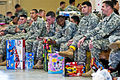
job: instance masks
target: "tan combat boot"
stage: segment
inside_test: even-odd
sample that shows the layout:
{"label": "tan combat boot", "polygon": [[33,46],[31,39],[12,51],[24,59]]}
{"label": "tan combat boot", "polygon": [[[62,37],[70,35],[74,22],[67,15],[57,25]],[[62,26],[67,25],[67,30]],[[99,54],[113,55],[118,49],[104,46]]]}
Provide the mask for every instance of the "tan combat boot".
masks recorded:
{"label": "tan combat boot", "polygon": [[82,74],[83,77],[91,77],[91,75],[93,72],[93,70],[91,69],[87,72]]}
{"label": "tan combat boot", "polygon": [[59,55],[65,57],[71,57],[69,58],[73,57],[73,54],[74,50],[71,48],[70,47],[67,51],[63,51],[59,52]]}
{"label": "tan combat boot", "polygon": [[5,61],[0,63],[0,66],[6,66],[6,59]]}
{"label": "tan combat boot", "polygon": [[33,69],[43,69],[43,65],[41,60],[38,60],[37,64],[33,66]]}

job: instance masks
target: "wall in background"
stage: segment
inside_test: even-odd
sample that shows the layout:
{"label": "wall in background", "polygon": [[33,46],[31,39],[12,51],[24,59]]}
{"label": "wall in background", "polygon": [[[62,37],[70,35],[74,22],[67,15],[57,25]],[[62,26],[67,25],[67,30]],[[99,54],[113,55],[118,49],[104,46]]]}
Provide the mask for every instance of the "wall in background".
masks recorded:
{"label": "wall in background", "polygon": [[[56,12],[56,10],[59,6],[60,1],[65,1],[66,3],[66,7],[68,4],[69,0],[20,0],[20,3],[22,7],[26,10],[28,11],[26,12],[30,12],[30,10],[35,8],[39,9],[43,9],[47,11],[53,10],[52,11]],[[78,3],[82,3],[83,1],[87,1],[85,0],[76,0],[76,6]]]}

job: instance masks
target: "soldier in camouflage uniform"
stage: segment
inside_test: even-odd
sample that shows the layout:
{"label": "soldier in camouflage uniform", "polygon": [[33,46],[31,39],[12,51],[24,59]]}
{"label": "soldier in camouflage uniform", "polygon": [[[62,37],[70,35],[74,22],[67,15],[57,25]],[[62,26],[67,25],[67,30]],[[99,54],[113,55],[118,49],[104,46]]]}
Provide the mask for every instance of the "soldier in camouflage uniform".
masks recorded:
{"label": "soldier in camouflage uniform", "polygon": [[[58,25],[59,25],[61,26],[57,27],[57,30],[55,35],[51,37],[47,37],[50,38],[52,40],[50,44],[55,44],[60,45],[61,43],[65,43],[74,36],[75,32],[76,32],[77,28],[76,24],[69,22],[70,21],[65,21],[65,17],[62,16],[58,16],[56,19]],[[41,63],[40,65],[40,60],[42,60],[42,52],[43,48],[42,50],[43,45],[41,41],[39,44],[39,46],[37,52],[38,53],[39,61],[39,66],[35,66],[35,68],[43,68],[41,67],[42,65]],[[53,51],[55,50],[54,48]]]}
{"label": "soldier in camouflage uniform", "polygon": [[[53,11],[50,11],[46,14],[46,19],[47,21],[46,22],[47,24],[46,24],[46,34],[45,35],[43,35],[43,37],[38,37],[37,40],[34,41],[33,43],[33,48],[32,48],[32,51],[36,56],[39,56],[37,55],[38,53],[37,53],[37,49],[42,46],[39,46],[39,43],[41,43],[42,42],[42,40],[39,40],[44,37],[51,37],[51,36],[55,35],[56,30],[55,29],[56,29],[57,24],[55,20],[55,13]],[[42,51],[42,50],[41,51]],[[38,57],[37,57],[38,58]],[[37,60],[38,60],[38,59]]]}
{"label": "soldier in camouflage uniform", "polygon": [[[92,57],[96,58],[97,61],[99,61],[99,54],[100,54],[102,50],[107,50],[108,48],[109,41],[108,38],[110,35],[117,34],[119,32],[120,26],[119,28],[120,22],[120,17],[113,12],[113,3],[112,5],[111,1],[107,1],[103,2],[102,10],[103,14],[105,14],[107,17],[104,18],[103,21],[99,22],[99,23],[96,28],[86,34],[81,35],[79,38],[80,40],[78,42],[78,48],[79,46],[78,53],[78,61],[82,62],[86,62],[86,51],[89,51],[89,47],[92,55]],[[70,53],[68,54],[73,54],[73,50],[74,51],[76,47],[74,46],[69,47],[73,49],[71,51],[67,51]],[[92,71],[92,68],[87,74],[83,74],[83,76],[90,76]]]}
{"label": "soldier in camouflage uniform", "polygon": [[[46,24],[47,22],[46,26],[47,30],[45,31],[47,31],[46,35],[43,36],[45,37],[50,37],[55,35],[57,29],[56,29],[58,25],[57,24],[55,20],[55,13],[53,11],[49,11],[46,15]],[[39,68],[39,69],[43,67],[43,65],[41,65],[41,62],[43,58],[42,59],[43,47],[43,43],[42,45],[43,41],[44,40],[39,40],[44,37],[41,37],[39,38],[38,39],[34,41],[32,51],[35,55],[36,57],[35,56],[35,61],[37,61],[37,64],[32,68]]]}
{"label": "soldier in camouflage uniform", "polygon": [[5,18],[3,14],[0,14],[0,23],[5,23]]}
{"label": "soldier in camouflage uniform", "polygon": [[[103,14],[107,16],[103,19],[104,20],[100,22],[95,29],[95,30],[89,33],[84,35],[85,36],[84,39],[79,41],[79,42],[84,41],[81,43],[84,43],[80,46],[79,51],[78,55],[79,54],[78,60],[83,61],[87,60],[86,59],[86,50],[89,50],[90,47],[91,55],[91,56],[95,58],[97,62],[98,60],[99,62],[99,53],[100,55],[101,51],[106,50],[108,50],[109,40],[108,41],[109,36],[113,35],[117,35],[119,33],[120,27],[120,17],[114,13],[113,9],[113,5],[111,1],[104,1],[103,3],[102,10]],[[92,72],[92,68],[88,73],[82,75],[85,76],[90,76]]]}
{"label": "soldier in camouflage uniform", "polygon": [[12,17],[11,19],[12,15],[12,12],[7,12],[5,18],[5,23],[8,24],[12,21]]}
{"label": "soldier in camouflage uniform", "polygon": [[60,6],[61,7],[57,8],[56,15],[58,16],[60,11],[64,11],[65,6],[65,2],[63,1],[60,2]]}
{"label": "soldier in camouflage uniform", "polygon": [[75,0],[69,0],[69,4],[71,5],[68,5],[65,9],[65,11],[79,11],[77,7],[75,7]]}
{"label": "soldier in camouflage uniform", "polygon": [[[28,27],[26,21],[27,23],[27,16],[25,15],[20,15],[19,22],[18,20],[19,24],[20,25],[8,26],[8,28],[4,31],[2,32],[6,35],[2,36],[1,37],[0,51],[0,55],[4,56],[5,59],[5,53],[4,55],[5,51],[5,48],[6,40],[13,39],[18,39],[18,35],[21,31],[21,34],[23,32],[24,33],[25,32],[25,28],[27,28]],[[1,63],[0,65],[5,65],[3,63],[5,62]]]}
{"label": "soldier in camouflage uniform", "polygon": [[38,37],[43,37],[46,33],[46,25],[45,21],[41,18],[39,18],[37,14],[38,14],[38,11],[35,9],[33,9],[30,13],[32,18],[33,18],[34,21],[32,23],[30,27],[29,31],[26,36],[25,38],[26,42],[26,52],[32,52],[33,40],[34,42],[37,38]]}
{"label": "soldier in camouflage uniform", "polygon": [[22,8],[20,8],[22,7],[18,4],[15,5],[16,13],[15,11],[15,16],[18,17],[21,15],[26,15],[27,17],[27,12]]}
{"label": "soldier in camouflage uniform", "polygon": [[[60,52],[62,56],[62,53],[64,54],[64,53],[68,54],[65,52],[64,51],[65,51],[69,48],[68,47],[74,46],[77,50],[77,44],[82,34],[83,35],[87,33],[92,31],[97,25],[99,21],[98,17],[94,14],[92,12],[91,14],[92,8],[91,3],[87,1],[82,3],[83,7],[82,9],[82,13],[86,15],[81,19],[81,20],[79,24],[77,33],[75,35],[72,40],[69,40],[67,44],[63,45],[63,48],[62,46],[61,51],[63,51],[63,52]],[[75,58],[77,55],[76,53],[76,55]]]}
{"label": "soldier in camouflage uniform", "polygon": [[115,35],[113,35],[109,37],[109,39],[110,43],[109,48],[111,48],[111,51],[109,57],[109,70],[112,72],[110,73],[117,71],[118,71],[118,75],[120,76],[120,67],[119,69],[120,65],[120,36],[116,35],[118,36]]}

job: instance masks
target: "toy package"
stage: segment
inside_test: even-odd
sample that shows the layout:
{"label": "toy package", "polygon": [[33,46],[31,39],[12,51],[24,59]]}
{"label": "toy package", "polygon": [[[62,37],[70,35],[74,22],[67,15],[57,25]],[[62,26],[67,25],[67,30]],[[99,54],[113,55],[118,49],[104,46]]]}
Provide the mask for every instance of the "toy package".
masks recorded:
{"label": "toy package", "polygon": [[96,58],[92,58],[91,61],[91,68],[95,71],[97,71],[98,69],[102,69],[100,70],[104,69],[103,65],[99,62],[94,59]]}
{"label": "toy package", "polygon": [[78,11],[61,11],[60,10],[59,15],[70,17],[68,16],[74,15],[78,15],[82,14]]}
{"label": "toy package", "polygon": [[43,69],[46,71],[48,71],[48,53],[49,53],[53,52],[51,50],[51,45],[49,45],[47,40],[44,40],[43,45],[43,59],[44,57],[43,65]]}
{"label": "toy package", "polygon": [[6,56],[7,64],[7,69],[24,69],[25,67],[25,40],[6,40],[6,52],[7,58]]}
{"label": "toy package", "polygon": [[75,62],[66,62],[65,64],[64,71],[63,75],[66,77],[74,77],[81,76],[83,72],[84,74],[85,72],[85,63]]}
{"label": "toy package", "polygon": [[32,69],[34,65],[34,53],[28,53],[27,51],[26,55],[25,68],[28,69]]}
{"label": "toy package", "polygon": [[62,74],[63,73],[64,63],[64,57],[61,56],[57,53],[49,53],[48,55],[49,59],[48,66],[48,73],[51,74]]}

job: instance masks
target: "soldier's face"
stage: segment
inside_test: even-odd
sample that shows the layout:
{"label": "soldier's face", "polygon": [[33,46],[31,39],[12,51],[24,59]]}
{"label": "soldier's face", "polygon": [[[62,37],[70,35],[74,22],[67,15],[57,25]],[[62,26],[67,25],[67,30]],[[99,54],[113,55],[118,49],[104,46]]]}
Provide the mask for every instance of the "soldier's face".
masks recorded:
{"label": "soldier's face", "polygon": [[62,4],[61,7],[64,8],[65,8],[65,4]]}
{"label": "soldier's face", "polygon": [[10,17],[12,16],[12,13],[11,13],[6,16]]}
{"label": "soldier's face", "polygon": [[30,11],[30,17],[34,19],[37,15],[35,12],[36,11]]}
{"label": "soldier's face", "polygon": [[82,13],[84,14],[88,14],[89,12],[89,7],[87,5],[83,5],[82,8]]}
{"label": "soldier's face", "polygon": [[20,17],[19,22],[20,24],[24,24],[27,20],[26,18],[22,17]]}
{"label": "soldier's face", "polygon": [[70,18],[70,22],[77,24],[78,23],[73,20],[75,19]]}
{"label": "soldier's face", "polygon": [[39,13],[39,16],[44,17],[45,17],[45,11],[41,11],[43,12]]}
{"label": "soldier's face", "polygon": [[17,10],[15,11],[19,11],[23,8],[19,7],[15,9]]}
{"label": "soldier's face", "polygon": [[53,18],[50,16],[46,16],[46,19],[49,25],[53,24],[55,20],[55,18]]}
{"label": "soldier's face", "polygon": [[102,7],[101,9],[103,14],[106,15],[108,14],[109,6],[106,6],[105,2],[104,4],[103,2]]}
{"label": "soldier's face", "polygon": [[57,24],[63,27],[65,24],[65,19],[61,18],[63,19],[59,19],[57,22]]}

